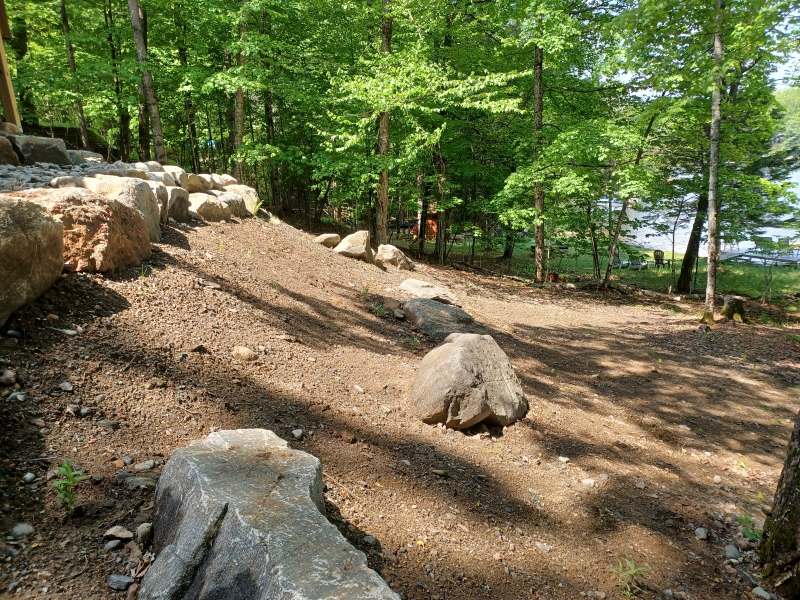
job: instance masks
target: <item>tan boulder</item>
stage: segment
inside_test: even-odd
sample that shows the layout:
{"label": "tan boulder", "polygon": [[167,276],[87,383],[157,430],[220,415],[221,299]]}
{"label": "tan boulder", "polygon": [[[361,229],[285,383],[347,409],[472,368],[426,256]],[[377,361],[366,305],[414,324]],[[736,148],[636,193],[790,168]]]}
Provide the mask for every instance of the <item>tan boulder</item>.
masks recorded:
{"label": "tan boulder", "polygon": [[228,191],[222,191],[222,192],[214,190],[213,193],[220,201],[228,205],[233,216],[241,218],[251,217],[251,213],[247,210],[246,205],[242,196],[234,192]]}
{"label": "tan boulder", "polygon": [[212,187],[211,182],[199,175],[190,173],[183,173],[179,175],[178,181],[179,185],[185,189],[190,193],[207,193]]}
{"label": "tan boulder", "polygon": [[213,222],[226,220],[231,217],[231,210],[227,203],[221,201],[214,195],[202,193],[192,193],[189,195],[190,211],[202,219],[209,222]]}
{"label": "tan boulder", "polygon": [[175,180],[172,174],[161,171],[162,172],[148,172],[146,175],[146,180],[158,182],[166,186],[175,186],[177,182]]}
{"label": "tan boulder", "polygon": [[223,186],[234,185],[238,184],[239,183],[237,179],[228,174],[222,174],[219,176]]}
{"label": "tan boulder", "polygon": [[240,184],[229,184],[224,187],[224,190],[236,193],[242,197],[249,213],[253,215],[257,213],[261,202],[257,191],[253,188],[249,186]]}
{"label": "tan boulder", "polygon": [[57,280],[63,268],[63,225],[41,207],[16,197],[16,193],[0,194],[0,325],[4,324],[13,311],[34,300]]}
{"label": "tan boulder", "polygon": [[387,268],[391,265],[401,270],[414,270],[415,266],[413,262],[399,249],[392,245],[384,244],[379,246],[375,258],[375,263],[383,268]]}
{"label": "tan boulder", "polygon": [[183,188],[175,186],[167,188],[168,198],[168,211],[169,217],[179,222],[187,222],[190,220],[189,209],[189,192]]}
{"label": "tan boulder", "polygon": [[65,188],[55,189],[42,188],[27,190],[17,193],[18,197],[44,208],[54,217],[60,220],[63,226],[63,264],[65,269],[72,271],[107,272],[126,267],[138,265],[150,255],[151,247],[145,222],[139,210],[116,200],[107,198],[83,188]]}
{"label": "tan boulder", "polygon": [[333,250],[339,254],[371,263],[374,261],[373,251],[370,246],[370,236],[368,230],[362,230],[346,236]]}
{"label": "tan boulder", "polygon": [[340,235],[333,233],[325,233],[318,236],[314,239],[314,242],[322,245],[329,248],[334,248],[340,243],[341,239]]}
{"label": "tan boulder", "polygon": [[169,194],[165,185],[155,180],[144,180],[150,186],[151,190],[155,196],[159,206],[159,223],[164,224],[168,221],[169,199]]}
{"label": "tan boulder", "polygon": [[138,210],[142,213],[151,241],[156,242],[160,240],[160,206],[148,182],[139,179],[123,177],[106,176],[99,174],[94,177],[85,179],[85,184],[87,188],[110,199],[114,199]]}
{"label": "tan boulder", "polygon": [[10,141],[7,137],[0,137],[0,164],[18,166],[20,163],[19,158],[14,149]]}

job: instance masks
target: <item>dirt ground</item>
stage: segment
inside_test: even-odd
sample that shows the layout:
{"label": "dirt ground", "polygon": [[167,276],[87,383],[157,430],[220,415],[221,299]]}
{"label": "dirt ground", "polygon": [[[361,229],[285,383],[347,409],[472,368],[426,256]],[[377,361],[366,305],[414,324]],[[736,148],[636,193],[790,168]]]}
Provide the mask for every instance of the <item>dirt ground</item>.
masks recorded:
{"label": "dirt ground", "polygon": [[[698,305],[565,289],[535,289],[516,282],[423,265],[414,277],[446,284],[510,356],[531,403],[528,418],[504,430],[464,435],[417,421],[407,396],[418,362],[432,345],[380,307],[404,296],[397,286],[409,274],[390,272],[335,255],[289,225],[248,222],[168,230],[147,266],[111,277],[67,275],[34,304],[20,311],[8,324],[21,338],[0,337],[0,365],[16,369],[27,398],[0,396],[0,418],[6,433],[0,445],[0,528],[5,533],[18,521],[33,524],[36,532],[25,540],[0,542],[0,598],[125,598],[107,587],[105,576],[138,564],[137,547],[105,551],[103,533],[111,525],[135,526],[152,518],[152,489],[130,490],[122,462],[165,461],[174,449],[217,428],[266,427],[322,459],[329,516],[405,599],[538,599],[623,598],[624,577],[613,570],[625,558],[642,568],[640,598],[659,598],[670,589],[674,598],[729,599],[749,597],[750,551],[739,566],[724,559],[724,546],[742,540],[737,516],[761,521],[772,496],[798,404],[800,349],[797,323],[782,327],[749,324],[719,325],[707,333],[697,330]],[[78,511],[65,517],[47,476],[66,458],[93,477],[78,487]],[[230,354],[234,345],[245,345],[260,352],[255,362],[239,363]],[[300,442],[290,436],[298,426],[306,433]],[[27,471],[38,477],[32,485],[22,482]],[[707,540],[697,538],[697,527],[707,529]]]}

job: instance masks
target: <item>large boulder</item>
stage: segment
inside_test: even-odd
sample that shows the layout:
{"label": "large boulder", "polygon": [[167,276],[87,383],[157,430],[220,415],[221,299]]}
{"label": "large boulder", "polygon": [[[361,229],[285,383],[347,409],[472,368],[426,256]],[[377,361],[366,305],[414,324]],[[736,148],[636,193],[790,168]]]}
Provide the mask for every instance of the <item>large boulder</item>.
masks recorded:
{"label": "large boulder", "polygon": [[417,415],[426,423],[444,423],[448,428],[465,429],[481,423],[489,425],[505,426],[524,417],[528,410],[528,403],[509,359],[491,336],[468,333],[455,333],[447,337],[444,344],[429,352],[422,360],[411,389],[411,398]]}
{"label": "large boulder", "polygon": [[73,165],[80,165],[88,163],[95,163],[95,164],[104,162],[104,158],[102,154],[86,150],[74,150],[68,149],[67,153]]}
{"label": "large boulder", "polygon": [[145,179],[152,181],[158,182],[166,186],[175,186],[177,183],[174,178],[172,174],[162,171],[152,171],[146,173]]}
{"label": "large boulder", "polygon": [[153,172],[164,172],[165,170],[163,166],[159,162],[155,161],[146,161],[144,163],[147,167],[146,171]]}
{"label": "large boulder", "polygon": [[20,163],[19,158],[8,138],[0,136],[0,164],[18,166]]}
{"label": "large boulder", "polygon": [[233,216],[241,218],[251,217],[251,213],[247,209],[245,202],[241,195],[230,191],[222,191],[222,192],[214,190],[214,194],[218,199],[218,200],[228,205]]}
{"label": "large boulder", "polygon": [[239,183],[237,179],[232,176],[228,174],[219,175],[221,181],[224,186],[235,185]]}
{"label": "large boulder", "polygon": [[171,174],[178,185],[180,184],[180,179],[181,175],[185,174],[185,170],[179,166],[169,165],[165,165],[162,167],[164,172]]}
{"label": "large boulder", "polygon": [[317,236],[314,240],[314,242],[322,245],[329,248],[334,248],[340,243],[341,239],[340,235],[333,233],[327,233]]}
{"label": "large boulder", "polygon": [[384,581],[368,567],[363,553],[352,547],[324,515],[323,485],[320,461],[307,453],[289,448],[286,442],[267,429],[219,431],[172,453],[157,486],[153,546],[156,556],[142,581],[138,600],[212,600],[227,598],[239,600],[399,600]]}
{"label": "large boulder", "polygon": [[448,304],[459,305],[457,298],[445,287],[432,284],[428,282],[411,278],[403,281],[400,285],[400,289],[410,294],[416,298],[429,299]]}
{"label": "large boulder", "polygon": [[206,181],[209,186],[209,189],[224,191],[224,186],[222,180],[220,176],[216,174],[201,174],[198,176]]}
{"label": "large boulder", "polygon": [[473,318],[467,313],[458,307],[442,303],[432,299],[421,298],[407,301],[403,305],[403,311],[406,318],[413,326],[435,342],[439,342],[454,332],[463,332],[470,331],[474,322]]}
{"label": "large boulder", "polygon": [[164,184],[154,180],[144,180],[150,187],[159,205],[159,216],[160,214],[159,223],[164,224],[168,221],[169,199],[167,188]]}
{"label": "large boulder", "polygon": [[44,208],[63,224],[63,265],[68,271],[109,272],[121,268],[139,265],[152,252],[145,222],[139,210],[113,199],[109,199],[82,188],[61,188],[57,189],[39,188],[16,193],[19,197]]}
{"label": "large boulder", "polygon": [[373,251],[370,245],[370,236],[368,230],[361,230],[347,236],[334,248],[335,252],[342,255],[372,263],[374,259]]}
{"label": "large boulder", "polygon": [[178,184],[190,193],[207,193],[212,187],[210,182],[199,175],[191,173],[187,173],[178,174]]}
{"label": "large boulder", "polygon": [[84,179],[84,183],[87,188],[110,199],[116,200],[140,211],[144,219],[150,240],[156,242],[160,240],[160,207],[158,201],[149,184],[141,179],[126,177],[107,176],[99,174],[94,177]]}
{"label": "large boulder", "polygon": [[415,266],[413,262],[398,248],[393,245],[385,244],[379,246],[375,258],[375,263],[379,266],[386,268],[393,266],[401,270],[414,270]]}
{"label": "large boulder", "polygon": [[39,206],[17,198],[12,194],[1,194],[0,199],[0,325],[4,324],[13,311],[34,300],[57,280],[63,268],[63,225]]}
{"label": "large boulder", "polygon": [[250,214],[255,215],[258,211],[259,206],[261,202],[257,191],[253,188],[249,186],[240,184],[226,184],[224,190],[236,193],[243,198],[247,209]]}
{"label": "large boulder", "polygon": [[214,195],[203,193],[189,193],[190,211],[205,221],[212,222],[227,220],[232,216],[230,207],[226,203],[221,201]]}
{"label": "large boulder", "polygon": [[21,135],[8,136],[17,154],[21,157],[24,164],[29,165],[39,162],[44,163],[50,163],[60,165],[70,165],[72,164],[63,139],[57,138],[44,137]]}
{"label": "large boulder", "polygon": [[179,222],[188,222],[190,219],[189,210],[190,206],[189,197],[189,192],[182,187],[167,187],[168,198],[169,216]]}

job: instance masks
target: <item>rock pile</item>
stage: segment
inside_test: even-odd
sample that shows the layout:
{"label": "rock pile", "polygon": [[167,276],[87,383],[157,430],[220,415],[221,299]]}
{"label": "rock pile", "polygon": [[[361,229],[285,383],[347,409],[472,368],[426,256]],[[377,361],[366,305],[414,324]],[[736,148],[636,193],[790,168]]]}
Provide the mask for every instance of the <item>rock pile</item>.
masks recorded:
{"label": "rock pile", "polygon": [[160,241],[161,226],[171,221],[186,222],[194,217],[207,221],[217,221],[252,216],[261,207],[257,192],[229,175],[191,174],[176,166],[164,166],[154,161],[131,163],[104,163],[100,155],[89,152],[66,150],[63,140],[16,135],[0,130],[0,193],[0,234],[0,279],[4,284],[0,290],[0,326],[6,321],[11,312],[34,299],[55,281],[63,268],[69,271],[107,272],[138,265],[151,254],[150,243]]}

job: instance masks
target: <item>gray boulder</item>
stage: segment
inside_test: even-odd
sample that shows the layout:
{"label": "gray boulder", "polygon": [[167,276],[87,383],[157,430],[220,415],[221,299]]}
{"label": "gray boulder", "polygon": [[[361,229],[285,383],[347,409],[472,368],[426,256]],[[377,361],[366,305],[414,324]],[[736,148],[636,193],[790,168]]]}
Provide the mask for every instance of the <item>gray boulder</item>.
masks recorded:
{"label": "gray boulder", "polygon": [[480,423],[504,426],[523,418],[528,413],[528,403],[518,379],[508,358],[491,336],[467,333],[456,333],[447,337],[444,344],[429,352],[422,360],[411,390],[411,397],[417,415],[426,423],[444,423],[448,428],[465,429]]}
{"label": "gray boulder", "polygon": [[362,230],[346,236],[334,249],[335,252],[344,256],[361,260],[372,264],[374,258],[373,252],[370,244],[370,236],[368,230]]}
{"label": "gray boulder", "polygon": [[326,233],[318,236],[314,239],[314,242],[322,245],[329,248],[333,248],[337,246],[340,242],[341,238],[338,234],[332,233]]}
{"label": "gray boulder", "polygon": [[457,298],[446,288],[442,286],[438,286],[421,280],[411,278],[403,281],[400,285],[400,289],[410,294],[416,298],[430,299],[449,304],[459,305]]}
{"label": "gray boulder", "polygon": [[162,171],[151,171],[144,174],[146,175],[145,179],[152,181],[158,182],[166,186],[175,186],[177,183],[174,178],[172,174]]}
{"label": "gray boulder", "polygon": [[55,164],[60,165],[70,165],[72,164],[63,139],[56,138],[20,135],[13,136],[8,136],[17,154],[21,157],[24,164],[31,165],[38,162]]}
{"label": "gray boulder", "polygon": [[63,226],[59,220],[48,214],[44,208],[24,200],[0,196],[0,325],[4,324],[13,311],[35,299],[57,280],[63,268]]}
{"label": "gray boulder", "polygon": [[173,453],[157,486],[153,546],[156,557],[144,577],[138,596],[139,600],[205,600],[228,598],[239,600],[363,600],[399,600],[377,573],[368,568],[364,554],[352,547],[324,516],[323,486],[320,460],[304,452],[292,449],[271,431],[251,429],[216,432]]}
{"label": "gray boulder", "polygon": [[471,316],[458,307],[442,303],[435,300],[422,298],[410,300],[404,303],[403,310],[405,317],[413,326],[435,342],[439,342],[452,333],[469,331],[474,322]]}

